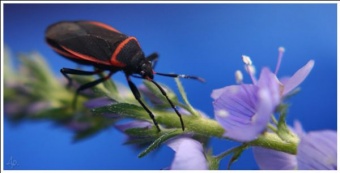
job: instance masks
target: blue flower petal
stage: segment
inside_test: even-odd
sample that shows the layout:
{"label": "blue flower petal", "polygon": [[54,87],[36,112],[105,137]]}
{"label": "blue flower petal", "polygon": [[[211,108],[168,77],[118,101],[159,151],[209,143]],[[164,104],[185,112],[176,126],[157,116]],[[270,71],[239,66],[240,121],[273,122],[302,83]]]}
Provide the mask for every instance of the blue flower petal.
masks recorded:
{"label": "blue flower petal", "polygon": [[257,85],[237,85],[229,86],[216,90],[212,93],[212,97],[216,99],[213,103],[214,107],[215,118],[222,126],[226,131],[224,135],[225,136],[241,142],[247,142],[256,139],[266,128],[266,126],[270,119],[271,115],[280,101],[279,83],[275,75],[268,69],[264,68],[261,73],[260,78]]}
{"label": "blue flower petal", "polygon": [[288,154],[286,153],[260,147],[253,147],[253,151],[255,159],[260,169],[267,170],[289,170],[296,169],[297,167],[297,160],[295,155]]}
{"label": "blue flower petal", "polygon": [[335,131],[326,130],[320,131],[311,132],[303,136],[299,145],[298,150],[298,157],[297,155],[299,169],[308,170],[332,170],[337,169],[337,134]]}
{"label": "blue flower petal", "polygon": [[204,155],[203,150],[202,144],[195,140],[191,138],[187,137],[177,137],[167,142],[167,145],[175,151],[175,156],[170,168],[170,169],[175,170],[207,170],[208,166],[207,161]]}
{"label": "blue flower petal", "polygon": [[132,121],[124,124],[115,124],[115,127],[122,132],[126,131],[127,129],[134,128],[151,128],[152,126],[153,125],[149,122],[145,121],[135,120],[136,121]]}
{"label": "blue flower petal", "polygon": [[294,120],[294,128],[289,128],[292,130],[297,134],[300,138],[306,134],[300,122],[296,120],[295,122]]}
{"label": "blue flower petal", "polygon": [[225,130],[224,136],[240,141],[249,141],[255,139],[258,135],[264,128],[262,126],[259,130],[258,126],[254,126],[252,119],[256,112],[255,104],[257,103],[257,98],[255,94],[257,89],[254,85],[244,85],[242,86],[230,86],[226,88],[224,93],[216,100],[214,102],[214,111],[216,120],[220,123]]}
{"label": "blue flower petal", "polygon": [[213,90],[213,91],[211,95],[212,98],[216,100],[217,99],[222,95],[229,86],[225,87]]}
{"label": "blue flower petal", "polygon": [[321,131],[317,131],[306,133],[303,131],[302,127],[299,123],[295,123],[295,130],[300,138],[300,142],[297,151],[297,155],[293,155],[273,150],[258,147],[254,147],[253,150],[255,159],[261,169],[288,169],[311,170],[337,170],[337,135],[336,131],[327,130]]}
{"label": "blue flower petal", "polygon": [[294,89],[304,81],[307,76],[308,76],[312,69],[314,65],[314,60],[310,60],[307,64],[298,70],[292,77],[287,80],[281,81],[284,86],[283,95],[287,95],[288,93]]}
{"label": "blue flower petal", "polygon": [[107,97],[98,97],[100,98],[95,98],[88,101],[84,103],[84,106],[91,109],[101,107],[107,106],[112,104],[116,102],[116,101],[113,100]]}
{"label": "blue flower petal", "polygon": [[280,94],[280,82],[277,78],[275,74],[271,72],[268,68],[263,68],[257,85],[261,90],[263,90],[269,94],[271,104],[272,104],[271,106],[275,107],[279,104],[281,99]]}

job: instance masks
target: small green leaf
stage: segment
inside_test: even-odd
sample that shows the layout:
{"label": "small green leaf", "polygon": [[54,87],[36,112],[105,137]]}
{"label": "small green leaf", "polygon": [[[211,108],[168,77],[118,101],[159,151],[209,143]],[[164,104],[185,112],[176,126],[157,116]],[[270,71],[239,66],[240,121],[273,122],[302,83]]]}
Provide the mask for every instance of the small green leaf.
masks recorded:
{"label": "small green leaf", "polygon": [[92,111],[99,114],[102,113],[112,113],[132,118],[140,119],[145,120],[150,120],[150,119],[146,111],[141,107],[133,104],[125,103],[117,103],[109,106],[105,106],[103,107],[92,109]]}
{"label": "small green leaf", "polygon": [[[18,77],[17,70],[13,68],[15,67],[13,65],[11,52],[7,46],[5,44],[3,54],[3,69],[4,85],[6,85],[13,84],[18,82],[17,75]],[[3,93],[6,94],[6,92]]]}
{"label": "small green leaf", "polygon": [[228,169],[230,169],[231,165],[238,160],[238,159],[241,155],[242,153],[246,148],[246,146],[241,145],[241,146],[237,148],[238,149],[234,151],[233,154],[233,155],[228,164]]}
{"label": "small green leaf", "polygon": [[134,145],[141,149],[146,147],[152,143],[159,135],[159,133],[156,127],[153,126],[153,128],[131,128],[124,131],[129,137],[128,140],[123,144]]}
{"label": "small green leaf", "polygon": [[172,130],[167,132],[163,132],[165,133],[163,134],[158,138],[149,146],[137,156],[140,158],[143,157],[160,146],[163,143],[169,139],[178,135],[182,133],[182,131],[178,129],[176,130]]}
{"label": "small green leaf", "polygon": [[56,79],[49,67],[47,63],[41,55],[37,52],[33,52],[31,53],[23,54],[19,54],[20,59],[23,64],[23,66],[27,68],[29,73],[26,72],[28,76],[28,80],[30,83],[33,79],[36,83],[40,84],[54,88],[55,87],[57,87],[61,84]]}
{"label": "small green leaf", "polygon": [[220,162],[220,160],[221,160],[225,157],[233,153],[233,155],[231,159],[228,164],[228,169],[230,168],[231,164],[235,162],[240,156],[243,151],[247,148],[249,144],[247,143],[243,143],[242,145],[235,147],[225,151],[218,155],[213,158],[217,160],[214,162]]}
{"label": "small green leaf", "polygon": [[158,134],[158,130],[155,128],[131,128],[126,130],[125,129],[125,133],[129,136],[144,137],[150,137],[157,136]]}
{"label": "small green leaf", "polygon": [[287,107],[289,106],[285,105],[281,105],[279,109],[280,110],[280,114],[279,119],[277,126],[277,133],[278,135],[283,141],[291,143],[293,142],[293,143],[297,141],[298,139],[296,135],[290,131],[286,123]]}
{"label": "small green leaf", "polygon": [[[114,82],[112,82],[114,81],[109,79],[103,82],[105,88],[111,93],[117,93],[118,91],[116,86]],[[98,75],[102,78],[103,78],[106,76],[102,73],[101,73]]]}

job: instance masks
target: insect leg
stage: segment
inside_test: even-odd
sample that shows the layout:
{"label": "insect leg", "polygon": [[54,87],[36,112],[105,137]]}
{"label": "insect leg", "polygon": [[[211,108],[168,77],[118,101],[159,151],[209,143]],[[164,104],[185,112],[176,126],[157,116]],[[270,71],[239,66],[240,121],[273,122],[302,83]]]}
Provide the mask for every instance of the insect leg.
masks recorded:
{"label": "insect leg", "polygon": [[146,58],[148,61],[152,62],[152,68],[154,69],[157,63],[158,59],[158,54],[157,53],[153,53],[147,57]]}
{"label": "insect leg", "polygon": [[[105,80],[109,79],[114,72],[110,72],[108,75],[102,78],[100,78],[96,80],[82,85],[78,88],[77,89],[74,97],[72,102],[72,106],[75,110],[76,107],[77,99],[80,91],[85,90],[85,89],[93,87],[98,84],[105,81]],[[69,80],[69,86],[72,82],[72,80],[67,74],[85,75],[91,75],[96,74],[102,72],[102,70],[90,71],[84,71],[73,69],[72,69],[65,68],[61,69],[62,74]]]}
{"label": "insect leg", "polygon": [[77,97],[78,97],[80,91],[93,87],[98,84],[101,83],[110,78],[113,73],[114,72],[110,72],[108,75],[102,78],[100,78],[94,81],[81,85],[76,91],[76,93],[74,97],[72,105],[73,105],[73,107],[74,109],[77,101]]}
{"label": "insect leg", "polygon": [[140,104],[144,109],[145,110],[147,111],[150,117],[153,121],[153,122],[159,132],[160,130],[158,123],[156,122],[154,114],[153,114],[141,100],[141,96],[140,93],[135,85],[131,80],[129,76],[130,75],[126,75],[126,78],[128,82],[128,84],[132,92],[135,97],[135,98]]}
{"label": "insect leg", "polygon": [[160,90],[163,95],[167,100],[176,113],[180,119],[182,130],[184,131],[185,128],[183,120],[181,115],[176,108],[172,102],[168,97],[166,93],[162,87],[157,83],[153,80],[150,80],[152,83],[156,85],[159,90]]}
{"label": "insect leg", "polygon": [[188,75],[182,74],[172,74],[162,73],[156,72],[155,74],[163,76],[176,78],[177,77],[191,79],[197,80],[201,82],[205,82],[205,80],[203,78],[195,76]]}
{"label": "insect leg", "polygon": [[72,80],[68,75],[68,74],[83,75],[92,75],[97,74],[103,71],[101,70],[89,71],[85,71],[74,69],[66,68],[62,68],[61,70],[60,68],[60,72],[67,78],[68,82],[67,86],[70,87],[72,84]]}

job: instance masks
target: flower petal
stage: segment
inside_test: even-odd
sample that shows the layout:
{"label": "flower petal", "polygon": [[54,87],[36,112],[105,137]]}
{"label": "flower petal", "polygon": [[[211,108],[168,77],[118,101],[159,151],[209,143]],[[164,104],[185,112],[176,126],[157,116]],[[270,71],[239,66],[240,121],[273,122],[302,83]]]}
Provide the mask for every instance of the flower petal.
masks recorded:
{"label": "flower petal", "polygon": [[243,85],[241,86],[229,86],[225,88],[225,92],[213,103],[215,116],[216,119],[222,126],[226,131],[224,135],[226,137],[228,137],[238,141],[250,141],[255,139],[263,130],[265,126],[256,124],[257,120],[252,118],[256,113],[256,106],[258,102],[258,98],[256,94],[258,89],[255,85]]}
{"label": "flower petal", "polygon": [[281,99],[280,94],[280,85],[278,80],[275,74],[271,72],[268,68],[263,68],[261,72],[259,80],[257,85],[258,85],[259,90],[257,94],[258,99],[258,103],[256,109],[256,113],[253,118],[259,127],[258,128],[262,127],[263,129],[264,130],[269,122],[271,116],[275,110],[275,109],[279,104]]}
{"label": "flower petal", "polygon": [[308,170],[332,170],[337,169],[337,134],[335,131],[327,130],[319,131],[311,132],[301,137],[301,141],[298,147],[298,157],[297,155],[298,165],[299,169]]}
{"label": "flower petal", "polygon": [[296,169],[297,167],[297,160],[295,155],[290,154],[282,152],[269,149],[267,149],[260,147],[253,147],[253,149],[254,157],[260,169],[267,170],[289,170]]}
{"label": "flower petal", "polygon": [[88,101],[84,103],[84,106],[91,109],[101,107],[107,106],[112,104],[116,102],[115,101],[107,97],[98,97],[100,98],[95,98]]}
{"label": "flower petal", "polygon": [[225,136],[241,142],[247,142],[256,139],[266,128],[266,126],[270,119],[271,115],[280,101],[279,83],[275,75],[266,68],[264,68],[261,72],[260,78],[257,85],[239,85],[228,86],[218,90],[214,90],[212,98],[218,98],[213,102],[214,108],[215,118],[222,126],[226,131],[224,135]]}
{"label": "flower petal", "polygon": [[285,95],[287,94],[303,82],[307,76],[308,76],[314,65],[314,60],[310,60],[307,64],[298,70],[292,77],[287,80],[283,81],[280,82],[282,82],[284,86],[283,95]]}
{"label": "flower petal", "polygon": [[306,134],[301,124],[297,119],[295,122],[294,120],[294,128],[295,129],[291,128],[300,138]]}
{"label": "flower petal", "polygon": [[207,161],[204,156],[202,144],[195,140],[188,137],[180,137],[172,139],[168,143],[167,141],[167,145],[175,151],[175,157],[171,165],[170,169],[175,170],[207,170],[208,168]]}
{"label": "flower petal", "polygon": [[134,128],[149,128],[153,125],[149,122],[145,121],[135,120],[136,121],[132,121],[124,124],[115,124],[115,127],[122,132],[126,131],[127,129]]}
{"label": "flower petal", "polygon": [[275,74],[271,72],[268,68],[263,68],[261,72],[259,80],[257,86],[262,90],[266,90],[264,91],[268,92],[272,106],[275,107],[279,104],[281,99],[280,94],[280,82],[277,78]]}
{"label": "flower petal", "polygon": [[273,150],[258,147],[254,147],[253,151],[256,161],[261,169],[288,169],[311,170],[332,170],[337,169],[337,135],[336,131],[327,130],[319,131],[315,131],[307,133],[304,132],[301,125],[296,121],[294,131],[298,134],[300,138],[300,142],[297,151],[297,155],[293,155]]}
{"label": "flower petal", "polygon": [[217,99],[223,94],[228,87],[229,86],[218,89],[213,90],[212,94],[211,95],[212,98],[216,100]]}

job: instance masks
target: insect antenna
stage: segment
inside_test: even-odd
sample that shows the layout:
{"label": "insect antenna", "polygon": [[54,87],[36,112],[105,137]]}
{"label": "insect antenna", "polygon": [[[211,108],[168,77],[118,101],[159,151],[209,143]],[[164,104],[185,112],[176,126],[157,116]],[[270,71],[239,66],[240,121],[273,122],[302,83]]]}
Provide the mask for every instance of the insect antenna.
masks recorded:
{"label": "insect antenna", "polygon": [[175,77],[184,78],[197,80],[201,82],[205,82],[205,79],[201,78],[202,77],[188,75],[182,74],[173,74],[163,73],[155,72],[155,74],[162,76],[170,77],[177,78]]}

